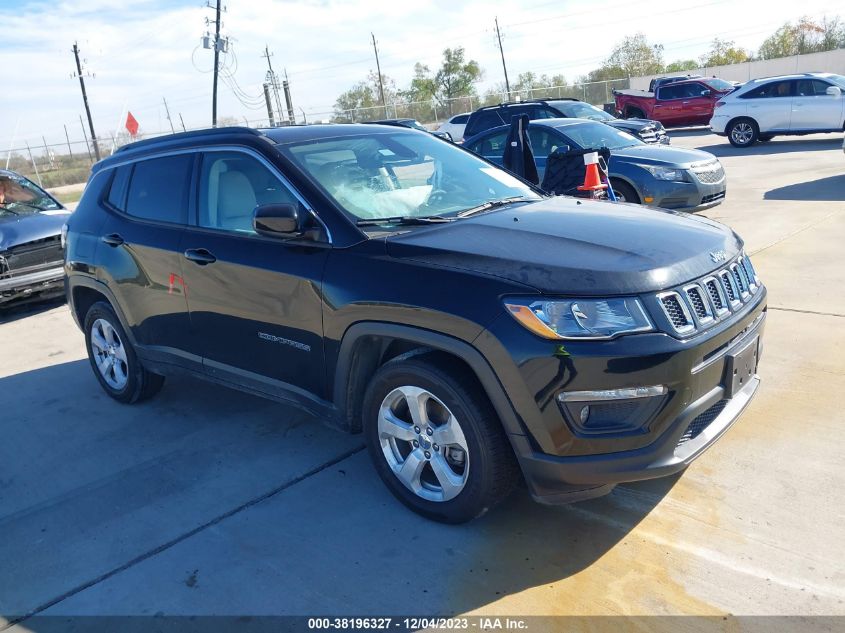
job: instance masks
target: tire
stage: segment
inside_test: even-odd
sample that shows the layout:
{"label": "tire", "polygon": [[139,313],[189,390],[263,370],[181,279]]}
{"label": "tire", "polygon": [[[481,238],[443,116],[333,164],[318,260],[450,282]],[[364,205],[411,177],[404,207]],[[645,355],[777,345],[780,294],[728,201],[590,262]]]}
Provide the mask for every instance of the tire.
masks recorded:
{"label": "tire", "polygon": [[615,179],[610,181],[618,201],[622,201],[634,204],[642,204],[639,196],[632,186],[625,182]]}
{"label": "tire", "polygon": [[[512,449],[495,412],[474,376],[467,371],[456,370],[453,365],[433,353],[390,361],[381,367],[374,375],[367,389],[362,409],[364,434],[370,456],[381,479],[396,498],[416,513],[439,522],[457,524],[477,518],[508,496],[521,478]],[[409,402],[423,403],[416,418],[411,418]],[[407,473],[400,478],[403,468]]]}
{"label": "tire", "polygon": [[112,307],[107,302],[96,302],[88,311],[84,320],[85,341],[92,370],[106,393],[119,402],[130,404],[150,398],[160,390],[164,382],[164,377],[146,370],[141,363]]}
{"label": "tire", "polygon": [[759,138],[759,129],[757,124],[753,119],[745,118],[740,118],[731,122],[727,129],[728,140],[734,147],[743,148],[753,145]]}
{"label": "tire", "polygon": [[626,119],[630,119],[634,118],[641,119],[645,119],[645,113],[641,110],[637,108],[629,108],[626,110],[625,117]]}

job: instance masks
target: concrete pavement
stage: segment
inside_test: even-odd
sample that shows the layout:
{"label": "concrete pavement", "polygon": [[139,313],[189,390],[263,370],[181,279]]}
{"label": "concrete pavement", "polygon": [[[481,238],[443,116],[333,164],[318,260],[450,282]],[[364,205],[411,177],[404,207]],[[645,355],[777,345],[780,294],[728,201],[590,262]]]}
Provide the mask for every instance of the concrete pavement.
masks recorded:
{"label": "concrete pavement", "polygon": [[424,521],[395,502],[374,474],[359,438],[341,435],[282,405],[190,380],[170,380],[158,398],[137,407],[118,406],[102,393],[85,359],[83,340],[64,305],[18,313],[0,325],[0,540],[0,615],[7,619],[35,611],[44,614],[447,614],[845,614],[845,462],[838,438],[845,422],[839,395],[845,390],[845,254],[845,160],[838,135],[778,140],[742,152],[716,136],[691,131],[675,135],[673,145],[705,148],[721,157],[730,178],[727,201],[706,214],[734,227],[743,237],[770,294],[760,393],[736,426],[680,477],[621,486],[606,498],[554,509],[534,504],[522,490],[482,520],[454,528]]}

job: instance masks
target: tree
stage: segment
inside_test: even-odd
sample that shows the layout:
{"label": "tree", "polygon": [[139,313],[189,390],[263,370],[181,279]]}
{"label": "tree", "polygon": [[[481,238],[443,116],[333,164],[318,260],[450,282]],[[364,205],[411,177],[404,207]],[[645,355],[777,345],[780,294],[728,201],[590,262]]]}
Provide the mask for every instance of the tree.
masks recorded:
{"label": "tree", "polygon": [[[337,122],[349,122],[359,120],[372,120],[387,116],[384,108],[380,108],[381,104],[378,76],[375,72],[371,71],[366,80],[358,82],[349,89],[337,97],[334,108],[335,112],[333,119]],[[388,104],[394,101],[397,94],[394,81],[382,73],[382,81],[384,86],[385,100]]]}
{"label": "tree", "polygon": [[665,72],[670,73],[687,71],[699,68],[699,63],[695,60],[677,60],[668,64],[665,68]]}
{"label": "tree", "polygon": [[434,75],[429,67],[420,63],[415,64],[415,74],[408,91],[402,93],[408,98],[418,101],[434,99],[451,113],[453,100],[462,97],[473,97],[478,96],[474,84],[482,78],[483,73],[478,63],[473,60],[465,61],[465,48],[459,47],[454,49],[448,48],[443,51],[443,59],[440,67]]}
{"label": "tree", "polygon": [[763,59],[769,59],[829,50],[845,45],[845,29],[839,17],[829,18],[825,16],[820,23],[816,22],[805,16],[796,23],[787,22],[764,41],[759,50],[759,56]]}
{"label": "tree", "polygon": [[713,40],[710,50],[705,54],[700,57],[700,67],[706,67],[719,66],[740,63],[750,61],[751,57],[749,53],[744,49],[737,47],[733,41],[722,40],[718,37]]}

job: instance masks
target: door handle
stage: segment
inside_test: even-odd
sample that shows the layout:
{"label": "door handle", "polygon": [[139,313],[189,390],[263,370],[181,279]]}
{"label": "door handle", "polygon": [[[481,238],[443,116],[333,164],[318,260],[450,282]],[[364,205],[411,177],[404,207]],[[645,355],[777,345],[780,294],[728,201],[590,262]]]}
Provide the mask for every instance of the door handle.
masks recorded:
{"label": "door handle", "polygon": [[216,257],[206,249],[201,248],[199,249],[189,249],[184,252],[184,256],[188,259],[200,265],[204,265],[216,262]]}
{"label": "door handle", "polygon": [[106,235],[101,238],[101,241],[107,244],[112,247],[116,247],[124,244],[124,239],[118,234],[114,233],[112,234]]}
{"label": "door handle", "polygon": [[660,104],[656,104],[652,107],[655,108],[655,109],[658,108],[664,107]]}

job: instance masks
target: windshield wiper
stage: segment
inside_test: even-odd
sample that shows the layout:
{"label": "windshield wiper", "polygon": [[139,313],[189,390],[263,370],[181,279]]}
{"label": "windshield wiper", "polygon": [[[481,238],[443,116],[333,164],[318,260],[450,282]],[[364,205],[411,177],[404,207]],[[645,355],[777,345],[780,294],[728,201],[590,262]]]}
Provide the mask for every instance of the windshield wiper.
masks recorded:
{"label": "windshield wiper", "polygon": [[360,220],[356,222],[356,226],[363,227],[390,224],[410,226],[415,225],[425,225],[451,222],[452,218],[437,216],[395,216],[393,217],[377,218]]}
{"label": "windshield wiper", "polygon": [[458,218],[463,218],[492,209],[518,202],[533,202],[537,199],[520,196],[515,196],[513,197],[488,201],[479,205],[467,209],[458,213],[455,217]]}

